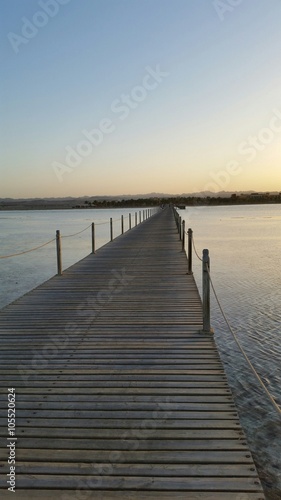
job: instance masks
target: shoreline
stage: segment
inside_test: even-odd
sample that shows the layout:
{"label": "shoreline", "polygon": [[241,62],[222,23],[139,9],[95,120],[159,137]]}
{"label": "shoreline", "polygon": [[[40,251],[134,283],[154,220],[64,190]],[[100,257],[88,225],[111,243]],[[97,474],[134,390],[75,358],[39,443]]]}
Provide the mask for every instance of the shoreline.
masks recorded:
{"label": "shoreline", "polygon": [[104,201],[93,203],[82,200],[69,200],[55,201],[39,200],[35,202],[31,200],[0,202],[0,212],[11,211],[20,211],[67,210],[112,209],[149,208],[157,206],[162,206],[168,204],[172,204],[181,209],[182,207],[225,206],[273,205],[281,205],[281,197],[266,199],[263,197],[259,199],[241,198],[236,199],[230,198],[202,198],[196,197],[185,199],[146,199],[128,200],[116,201]]}

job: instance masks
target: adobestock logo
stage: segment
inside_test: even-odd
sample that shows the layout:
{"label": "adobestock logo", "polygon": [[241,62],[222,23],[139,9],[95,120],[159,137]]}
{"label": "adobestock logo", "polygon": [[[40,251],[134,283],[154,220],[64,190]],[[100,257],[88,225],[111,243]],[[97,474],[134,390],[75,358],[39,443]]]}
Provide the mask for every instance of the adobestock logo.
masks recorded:
{"label": "adobestock logo", "polygon": [[213,6],[217,13],[220,20],[223,21],[226,13],[232,13],[235,9],[238,6],[242,4],[243,0],[214,0],[213,2]]}
{"label": "adobestock logo", "polygon": [[[268,122],[267,126],[260,129],[255,135],[251,135],[245,140],[239,143],[237,150],[239,154],[239,160],[234,159],[226,164],[224,168],[216,171],[209,171],[210,182],[207,182],[201,190],[198,186],[193,188],[193,192],[197,192],[202,191],[216,193],[230,186],[232,178],[242,174],[245,169],[245,160],[248,164],[253,162],[259,153],[264,151],[276,138],[278,134],[281,134],[281,111],[277,108],[272,109],[272,115]],[[198,207],[194,206],[192,208],[188,206],[188,218],[186,218],[186,222],[191,220],[197,213]],[[199,205],[201,211],[204,207]],[[247,156],[247,158],[242,159],[243,156]]]}
{"label": "adobestock logo", "polygon": [[249,136],[246,141],[244,141],[239,144],[238,151],[241,155],[246,155],[249,157],[245,160],[248,162],[252,162],[256,157],[257,153],[265,150],[267,146],[273,142],[276,137],[276,134],[281,134],[281,112],[276,107],[273,111],[273,115],[270,120],[267,127],[262,128],[257,135]]}
{"label": "adobestock logo", "polygon": [[281,133],[281,111],[276,108],[272,110],[272,115],[266,127],[261,128],[257,134],[248,136],[248,138],[240,143],[237,149],[240,156],[239,161],[234,159],[226,164],[224,169],[213,172],[209,172],[209,175],[213,182],[209,182],[204,186],[204,190],[208,191],[217,192],[225,188],[230,185],[232,177],[240,175],[244,169],[244,161],[240,158],[243,156],[248,156],[244,160],[248,163],[253,162],[259,153],[263,151],[275,140],[277,135]]}
{"label": "adobestock logo", "polygon": [[[81,133],[85,137],[76,144],[75,148],[69,145],[65,147],[66,154],[64,162],[53,161],[51,164],[54,172],[59,182],[62,182],[65,174],[70,173],[81,164],[82,160],[92,154],[94,149],[102,144],[105,137],[115,131],[117,127],[111,118],[105,117],[99,122],[98,126],[90,130],[83,129]],[[162,83],[163,79],[169,76],[169,73],[162,71],[158,63],[155,69],[148,66],[146,68],[146,73],[143,78],[140,85],[135,85],[128,94],[122,93],[120,97],[112,102],[110,109],[112,113],[118,117],[120,121],[124,121],[131,113],[134,110],[146,99],[150,92],[154,91]]]}
{"label": "adobestock logo", "polygon": [[37,3],[42,10],[36,11],[31,20],[25,17],[21,19],[23,24],[20,35],[13,32],[9,32],[7,36],[10,43],[15,53],[18,54],[19,52],[19,48],[21,45],[25,45],[38,34],[40,28],[42,28],[46,26],[51,18],[54,18],[58,13],[60,9],[60,6],[68,4],[71,0],[41,0]]}

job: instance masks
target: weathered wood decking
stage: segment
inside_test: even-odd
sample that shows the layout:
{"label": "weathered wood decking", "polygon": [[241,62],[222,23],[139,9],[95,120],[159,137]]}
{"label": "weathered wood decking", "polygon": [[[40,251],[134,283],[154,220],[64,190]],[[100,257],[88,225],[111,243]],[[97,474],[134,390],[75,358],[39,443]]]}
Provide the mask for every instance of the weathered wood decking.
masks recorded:
{"label": "weathered wood decking", "polygon": [[26,499],[90,499],[113,500],[146,499],[259,500],[264,498],[255,467],[244,436],[213,338],[199,333],[201,326],[201,303],[193,277],[187,274],[187,261],[181,247],[171,209],[166,209],[70,268],[62,277],[55,277],[4,309],[0,315],[1,363],[1,420],[1,498],[14,494],[4,491],[7,487],[7,388],[14,387],[16,391],[16,493],[13,498]]}

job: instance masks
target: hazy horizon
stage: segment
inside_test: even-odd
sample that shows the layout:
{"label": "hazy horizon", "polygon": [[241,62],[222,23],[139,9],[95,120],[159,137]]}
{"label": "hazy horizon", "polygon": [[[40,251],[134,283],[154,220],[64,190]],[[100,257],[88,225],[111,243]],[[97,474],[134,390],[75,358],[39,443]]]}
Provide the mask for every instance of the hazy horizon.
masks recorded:
{"label": "hazy horizon", "polygon": [[259,192],[252,190],[243,190],[241,191],[223,191],[213,192],[205,191],[193,193],[162,193],[158,192],[150,193],[138,193],[134,195],[129,193],[119,193],[115,195],[104,194],[100,195],[92,194],[86,194],[77,196],[67,195],[60,197],[54,197],[50,196],[38,197],[37,196],[24,198],[18,198],[8,197],[4,198],[0,197],[0,200],[10,199],[15,201],[26,200],[35,200],[52,199],[56,200],[65,199],[72,199],[93,198],[102,199],[111,198],[115,199],[124,197],[125,198],[130,198],[135,199],[138,197],[145,199],[153,199],[153,197],[190,197],[200,195],[203,197],[212,196],[231,196],[231,194],[244,194],[246,195],[251,193],[255,194],[260,194],[265,195],[268,193],[274,195],[281,192],[277,190],[269,192],[260,190]]}
{"label": "hazy horizon", "polygon": [[161,192],[175,194],[208,191],[281,191],[280,146],[281,131],[280,62],[281,35],[280,26],[281,3],[277,0],[238,1],[138,0],[15,0],[2,3],[2,67],[5,71],[2,83],[1,198],[35,198],[97,196],[121,196],[125,193],[135,196],[141,193]]}

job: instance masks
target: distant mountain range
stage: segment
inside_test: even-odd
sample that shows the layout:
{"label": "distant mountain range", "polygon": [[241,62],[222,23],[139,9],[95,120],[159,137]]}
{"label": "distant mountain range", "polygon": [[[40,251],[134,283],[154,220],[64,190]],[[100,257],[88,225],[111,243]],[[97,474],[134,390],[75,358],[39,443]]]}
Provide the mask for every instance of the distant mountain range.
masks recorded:
{"label": "distant mountain range", "polygon": [[[171,194],[154,192],[145,194],[139,194],[133,195],[129,194],[109,196],[109,195],[100,196],[100,195],[87,196],[73,197],[63,197],[29,198],[0,198],[0,202],[4,203],[23,202],[31,202],[35,204],[45,202],[58,203],[71,202],[80,203],[86,200],[120,200],[139,199],[170,198],[193,197],[229,197],[234,194],[238,195],[255,193],[257,191],[251,190],[249,191],[240,191],[236,192],[232,191],[221,191],[216,193],[209,191],[204,191],[193,193]],[[276,192],[272,192],[269,194],[278,194],[277,190]]]}

